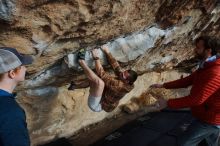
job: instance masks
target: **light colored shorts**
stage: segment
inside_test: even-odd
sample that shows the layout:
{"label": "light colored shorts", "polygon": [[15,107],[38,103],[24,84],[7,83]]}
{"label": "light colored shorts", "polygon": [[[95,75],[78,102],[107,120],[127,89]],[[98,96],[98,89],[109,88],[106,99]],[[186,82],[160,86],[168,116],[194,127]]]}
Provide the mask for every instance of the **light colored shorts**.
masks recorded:
{"label": "light colored shorts", "polygon": [[101,112],[102,111],[102,107],[100,103],[102,97],[98,97],[90,96],[89,94],[88,101],[88,105],[91,110],[95,112]]}

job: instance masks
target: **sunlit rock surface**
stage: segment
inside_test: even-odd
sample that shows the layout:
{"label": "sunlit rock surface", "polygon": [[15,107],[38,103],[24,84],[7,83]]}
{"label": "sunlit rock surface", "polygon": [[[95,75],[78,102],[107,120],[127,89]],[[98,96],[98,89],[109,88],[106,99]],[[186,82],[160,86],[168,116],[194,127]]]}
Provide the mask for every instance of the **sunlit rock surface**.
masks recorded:
{"label": "sunlit rock surface", "polygon": [[[129,103],[131,98],[137,97],[147,90],[150,84],[179,78],[183,74],[190,73],[192,68],[196,65],[196,61],[193,57],[193,40],[200,35],[205,34],[220,37],[220,5],[218,0],[188,0],[182,1],[168,0],[148,0],[144,1],[140,0],[133,0],[127,1],[123,0],[113,1],[83,0],[67,0],[63,1],[57,0],[0,0],[0,46],[15,47],[23,53],[32,55],[35,60],[33,65],[28,66],[27,80],[18,86],[18,101],[25,109],[27,116],[27,120],[31,138],[32,145],[36,145],[50,141],[64,136],[68,137],[72,135],[80,129],[106,118],[110,118],[121,111],[120,107],[111,113],[95,113],[90,110],[87,105],[88,88],[88,81],[76,61],[75,55],[79,49],[84,48],[87,50],[86,59],[87,64],[94,69],[94,65],[91,55],[91,49],[98,48],[102,45],[107,45],[111,52],[124,68],[131,68],[137,71],[140,76],[135,83],[135,89],[125,96],[119,104]],[[80,89],[72,91],[66,91],[70,81],[74,81]],[[107,72],[110,70],[104,55],[100,50],[100,57]],[[179,92],[176,92],[175,97],[183,95]],[[86,88],[80,88],[82,84]]]}

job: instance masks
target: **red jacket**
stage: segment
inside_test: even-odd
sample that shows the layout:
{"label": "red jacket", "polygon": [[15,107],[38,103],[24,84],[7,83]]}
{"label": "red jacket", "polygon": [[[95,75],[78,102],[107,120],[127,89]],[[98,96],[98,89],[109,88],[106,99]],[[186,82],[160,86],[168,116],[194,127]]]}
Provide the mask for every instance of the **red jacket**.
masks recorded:
{"label": "red jacket", "polygon": [[164,87],[168,89],[181,88],[185,88],[191,85],[192,85],[192,87],[189,95],[181,98],[173,99],[168,100],[168,107],[176,109],[190,107],[192,112],[192,115],[198,119],[199,119],[204,122],[217,125],[220,125],[220,59],[215,60],[217,61],[211,62],[207,62],[204,64],[204,68],[200,69],[199,69],[187,77],[177,80],[166,83],[164,83]]}

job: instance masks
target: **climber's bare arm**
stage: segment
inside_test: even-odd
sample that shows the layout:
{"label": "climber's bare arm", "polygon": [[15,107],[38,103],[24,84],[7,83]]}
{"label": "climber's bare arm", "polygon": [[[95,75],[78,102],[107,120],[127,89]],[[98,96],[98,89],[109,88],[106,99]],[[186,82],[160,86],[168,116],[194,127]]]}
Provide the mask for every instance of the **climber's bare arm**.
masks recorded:
{"label": "climber's bare arm", "polygon": [[119,73],[122,72],[122,70],[118,62],[112,55],[109,50],[109,48],[105,45],[104,44],[101,48],[102,50],[106,55],[107,59],[109,63],[112,67],[116,74],[117,75],[121,74]]}

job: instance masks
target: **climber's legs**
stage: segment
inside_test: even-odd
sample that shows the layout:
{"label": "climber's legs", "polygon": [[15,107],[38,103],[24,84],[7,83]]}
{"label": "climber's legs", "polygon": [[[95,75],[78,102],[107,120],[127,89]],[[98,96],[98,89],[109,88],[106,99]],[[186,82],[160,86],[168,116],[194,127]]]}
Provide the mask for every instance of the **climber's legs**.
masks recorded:
{"label": "climber's legs", "polygon": [[87,65],[85,61],[86,60],[80,59],[79,58],[79,63],[80,65],[83,69],[89,80],[90,86],[90,94],[88,100],[88,105],[90,108],[92,110],[96,112],[100,112],[102,110],[101,105],[100,103],[101,99],[105,84],[104,84],[103,80],[96,75]]}

